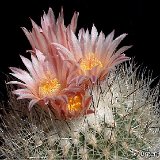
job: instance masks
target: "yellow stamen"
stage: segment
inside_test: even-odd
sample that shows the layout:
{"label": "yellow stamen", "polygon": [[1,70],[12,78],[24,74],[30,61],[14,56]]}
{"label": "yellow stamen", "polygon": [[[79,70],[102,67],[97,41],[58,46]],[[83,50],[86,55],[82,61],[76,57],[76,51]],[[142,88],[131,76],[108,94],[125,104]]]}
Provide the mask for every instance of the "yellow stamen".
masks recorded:
{"label": "yellow stamen", "polygon": [[42,97],[51,96],[56,92],[59,90],[61,85],[60,84],[56,78],[55,78],[51,80],[50,79],[44,80],[44,81],[40,83],[39,88],[39,95]]}
{"label": "yellow stamen", "polygon": [[88,58],[87,56],[84,60],[83,58],[80,64],[80,66],[83,71],[90,70],[95,67],[97,66],[102,67],[103,67],[102,62],[97,58],[96,57],[93,53],[89,53]]}
{"label": "yellow stamen", "polygon": [[79,111],[81,108],[81,104],[82,106],[81,102],[82,100],[80,96],[75,96],[73,97],[69,97],[68,104],[67,106],[70,112],[77,111]]}

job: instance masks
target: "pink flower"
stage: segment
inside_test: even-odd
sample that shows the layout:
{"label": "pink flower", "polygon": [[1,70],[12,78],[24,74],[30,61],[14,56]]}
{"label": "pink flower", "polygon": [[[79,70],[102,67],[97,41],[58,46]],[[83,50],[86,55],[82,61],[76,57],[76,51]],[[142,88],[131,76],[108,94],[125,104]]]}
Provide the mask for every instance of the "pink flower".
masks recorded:
{"label": "pink flower", "polygon": [[85,33],[84,29],[79,30],[78,39],[76,36],[73,32],[73,31],[68,29],[67,32],[68,44],[68,48],[66,48],[62,45],[57,43],[54,43],[55,46],[63,58],[63,59],[67,59],[73,62],[79,66],[79,73],[80,75],[84,75],[90,78],[90,80],[94,83],[98,80],[96,79],[102,80],[107,76],[110,71],[114,69],[117,65],[127,60],[129,60],[129,58],[125,56],[124,51],[125,51],[132,46],[125,46],[117,50],[117,47],[122,40],[126,37],[126,34],[123,34],[113,40],[114,35],[114,31],[111,33],[106,37],[105,36],[102,32],[98,35],[97,28],[93,25],[90,35],[88,29]]}
{"label": "pink flower", "polygon": [[56,20],[53,12],[51,8],[49,8],[48,14],[44,13],[43,17],[41,19],[41,27],[40,27],[32,20],[31,20],[33,28],[32,27],[32,31],[29,31],[25,28],[24,27],[22,28],[29,41],[31,45],[33,50],[37,49],[39,50],[46,55],[46,58],[50,60],[56,53],[56,51],[53,45],[51,44],[54,42],[58,43],[68,48],[68,43],[66,35],[67,28],[73,30],[71,31],[75,32],[77,25],[78,13],[75,12],[72,18],[71,23],[66,29],[66,26],[64,24],[63,9],[61,9],[61,13],[60,13],[58,18],[56,22]]}
{"label": "pink flower", "polygon": [[[79,91],[81,92],[76,92],[76,94],[71,93],[70,95],[68,92],[67,97],[68,98],[61,96],[61,97],[62,98],[58,99],[59,97],[58,97],[54,100],[51,101],[51,105],[53,106],[53,110],[57,117],[61,119],[71,119],[80,117],[85,115],[88,114],[94,113],[95,112],[91,109],[89,109],[90,104],[91,100],[91,96],[87,96],[86,92]],[[61,99],[64,98],[64,100]]]}
{"label": "pink flower", "polygon": [[31,56],[31,61],[25,57],[21,56],[21,58],[28,71],[28,72],[21,69],[11,67],[12,73],[10,73],[21,81],[12,81],[8,83],[13,84],[18,84],[21,88],[12,92],[17,95],[18,95],[18,99],[30,99],[29,110],[33,107],[34,104],[39,103],[42,107],[46,105],[51,105],[51,107],[59,117],[64,118],[76,118],[78,115],[91,113],[92,111],[88,109],[90,101],[90,97],[87,94],[81,86],[80,88],[80,83],[84,81],[82,76],[77,77],[77,72],[76,68],[73,64],[72,67],[68,68],[67,62],[62,60],[59,55],[54,58],[54,64],[50,64],[45,58],[45,57],[39,50],[35,50],[35,54]]}

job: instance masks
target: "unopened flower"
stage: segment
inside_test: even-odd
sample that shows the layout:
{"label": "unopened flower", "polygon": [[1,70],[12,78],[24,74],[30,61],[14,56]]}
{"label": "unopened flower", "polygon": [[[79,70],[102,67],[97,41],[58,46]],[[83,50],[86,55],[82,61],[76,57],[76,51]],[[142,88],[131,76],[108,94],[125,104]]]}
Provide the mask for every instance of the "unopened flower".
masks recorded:
{"label": "unopened flower", "polygon": [[119,64],[125,61],[129,60],[130,59],[124,55],[126,54],[122,54],[131,46],[125,46],[117,50],[117,47],[122,40],[126,37],[126,34],[123,34],[113,40],[114,35],[114,31],[112,32],[105,38],[105,36],[102,32],[98,35],[97,28],[93,25],[92,29],[90,34],[88,30],[85,32],[83,28],[79,31],[78,38],[76,36],[73,32],[72,30],[67,30],[68,44],[69,48],[65,48],[62,44],[54,43],[55,47],[57,48],[59,52],[64,58],[64,59],[68,59],[72,61],[78,65],[80,69],[79,68],[79,73],[80,75],[84,75],[90,78],[93,83],[94,83],[98,80],[96,79],[103,80],[104,80],[106,76],[112,70]]}
{"label": "unopened flower", "polygon": [[[68,68],[65,61],[63,64],[61,59],[58,55],[54,61],[57,64],[51,64],[46,60],[44,55],[38,50],[36,50],[35,55],[31,55],[31,61],[25,57],[21,56],[23,62],[27,68],[29,72],[25,71],[21,69],[11,67],[12,73],[10,73],[21,81],[12,81],[8,83],[17,84],[22,87],[12,92],[17,95],[18,95],[18,99],[26,99],[24,98],[31,99],[29,106],[30,110],[33,106],[33,105],[37,103],[41,105],[41,106],[45,106],[46,104],[51,105],[55,113],[58,117],[66,119],[69,118],[77,117],[82,114],[86,114],[94,111],[88,110],[91,98],[88,96],[86,96],[86,93],[83,88],[78,85],[78,81],[82,81],[83,77],[76,77],[76,67]],[[76,79],[74,84],[74,79]]]}

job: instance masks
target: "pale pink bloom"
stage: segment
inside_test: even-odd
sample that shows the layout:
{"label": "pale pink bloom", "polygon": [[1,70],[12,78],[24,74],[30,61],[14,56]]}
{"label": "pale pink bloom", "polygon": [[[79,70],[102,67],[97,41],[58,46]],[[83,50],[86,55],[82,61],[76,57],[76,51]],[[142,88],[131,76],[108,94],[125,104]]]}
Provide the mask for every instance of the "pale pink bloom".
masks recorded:
{"label": "pale pink bloom", "polygon": [[54,43],[55,46],[59,52],[60,55],[65,59],[66,59],[70,60],[78,65],[80,69],[79,68],[79,73],[80,75],[84,75],[90,78],[93,83],[94,83],[98,80],[96,79],[102,80],[107,76],[110,71],[114,69],[117,65],[127,60],[129,60],[129,58],[125,56],[124,51],[125,51],[132,46],[124,46],[121,48],[117,50],[117,47],[120,43],[126,36],[128,34],[123,34],[118,37],[114,40],[114,31],[112,32],[106,37],[105,36],[101,31],[99,35],[98,34],[96,27],[93,25],[90,35],[88,28],[86,32],[84,29],[79,30],[78,38],[77,38],[73,31],[68,29],[67,32],[68,44],[68,48],[66,48],[60,44],[56,43]]}
{"label": "pale pink bloom", "polygon": [[[58,97],[53,101],[52,99],[51,104],[52,107],[53,105],[53,110],[54,112],[57,116],[58,117],[62,119],[70,119],[77,118],[84,115],[93,113],[95,112],[91,109],[89,109],[89,108],[91,101],[91,96],[88,96],[85,91],[84,93],[81,89],[81,91],[77,91],[76,94],[70,93],[72,94],[67,94],[66,93],[67,97],[63,96],[60,97],[61,99],[57,99],[60,98]],[[61,100],[63,98],[65,99]]]}
{"label": "pale pink bloom", "polygon": [[21,88],[12,92],[17,95],[18,95],[18,99],[30,99],[29,108],[30,110],[34,104],[38,103],[42,106],[49,105],[55,112],[60,118],[75,118],[78,116],[94,112],[88,109],[91,98],[87,95],[83,88],[79,86],[83,81],[84,77],[80,76],[76,77],[77,73],[76,68],[73,64],[69,69],[67,66],[66,61],[61,62],[63,61],[58,55],[54,60],[55,64],[51,64],[46,60],[44,55],[38,50],[36,50],[34,55],[31,55],[31,61],[25,57],[21,56],[21,58],[28,71],[29,72],[17,68],[11,67],[12,73],[10,73],[21,81],[12,81],[8,83],[13,84],[18,84]]}
{"label": "pale pink bloom", "polygon": [[56,51],[53,45],[51,44],[54,42],[58,43],[68,48],[68,43],[66,35],[67,29],[71,30],[74,32],[75,32],[77,25],[78,13],[75,12],[72,18],[71,23],[72,24],[69,24],[67,28],[64,24],[63,8],[61,11],[57,20],[56,20],[53,12],[51,8],[49,8],[49,10],[47,14],[45,12],[42,18],[41,16],[41,27],[40,27],[32,20],[31,20],[33,28],[32,27],[32,31],[28,31],[26,28],[22,28],[29,41],[31,45],[33,50],[37,49],[39,50],[46,55],[47,55],[46,58],[49,58],[47,59],[52,60],[52,57],[55,56],[56,52]]}

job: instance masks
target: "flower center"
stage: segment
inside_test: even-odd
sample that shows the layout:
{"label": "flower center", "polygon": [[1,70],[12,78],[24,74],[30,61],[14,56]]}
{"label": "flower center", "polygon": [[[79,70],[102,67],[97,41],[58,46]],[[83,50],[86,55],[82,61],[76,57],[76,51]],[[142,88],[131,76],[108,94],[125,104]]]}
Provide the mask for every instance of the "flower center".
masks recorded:
{"label": "flower center", "polygon": [[81,105],[82,103],[81,102],[82,100],[80,96],[76,96],[72,97],[69,97],[68,103],[67,106],[69,111],[71,112],[75,111],[79,111],[81,109]]}
{"label": "flower center", "polygon": [[97,66],[102,67],[103,67],[103,66],[100,60],[97,58],[96,57],[93,53],[90,53],[84,60],[83,58],[80,64],[80,66],[83,71],[90,70],[95,67]]}
{"label": "flower center", "polygon": [[39,89],[39,93],[41,97],[51,96],[56,92],[59,90],[61,85],[60,84],[56,78],[55,78],[51,80],[48,80],[48,79],[44,81],[41,83],[40,82]]}

